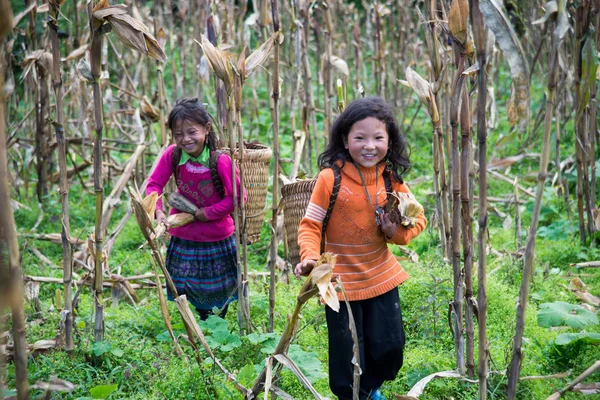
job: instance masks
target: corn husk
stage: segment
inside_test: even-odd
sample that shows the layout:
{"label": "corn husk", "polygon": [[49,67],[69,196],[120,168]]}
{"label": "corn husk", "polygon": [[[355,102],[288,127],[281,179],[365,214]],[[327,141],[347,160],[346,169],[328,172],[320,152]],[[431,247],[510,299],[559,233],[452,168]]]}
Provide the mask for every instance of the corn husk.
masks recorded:
{"label": "corn husk", "polygon": [[331,281],[333,276],[333,270],[336,258],[332,253],[323,253],[319,259],[316,266],[311,272],[309,278],[313,285],[317,286],[320,296],[327,305],[338,313],[340,305],[335,289]]}
{"label": "corn husk", "polygon": [[231,63],[226,53],[212,44],[203,34],[201,37],[201,43],[199,43],[213,70],[219,79],[223,81],[228,92],[231,92],[233,85],[233,73]]}
{"label": "corn husk", "polygon": [[156,208],[156,204],[158,200],[158,193],[154,192],[143,199],[137,188],[133,187],[128,187],[132,201],[132,205],[136,219],[144,237],[149,241],[151,240],[154,233],[154,229],[152,221],[154,220],[154,213]]}
{"label": "corn husk", "polygon": [[123,5],[107,6],[107,2],[105,7],[96,6],[93,15],[96,20],[108,22],[124,44],[129,47],[164,63],[165,63],[167,58],[162,48],[158,42],[152,35],[147,26],[140,21],[127,14],[127,6]]}
{"label": "corn husk", "polygon": [[168,216],[166,225],[163,223],[158,224],[154,230],[154,235],[151,237],[154,239],[158,238],[164,235],[168,228],[174,228],[183,226],[187,225],[195,220],[194,215],[187,213],[183,212],[181,213],[173,214]]}
{"label": "corn husk", "polygon": [[173,192],[167,196],[167,200],[170,206],[180,211],[194,215],[199,208],[188,199],[184,196],[177,192]]}
{"label": "corn husk", "polygon": [[406,78],[408,86],[410,86],[417,95],[423,104],[427,106],[428,112],[433,122],[439,121],[439,115],[431,84],[417,73],[409,67],[406,70]]}
{"label": "corn husk", "polygon": [[94,82],[94,78],[91,71],[91,67],[89,63],[85,58],[81,58],[77,64],[76,69],[76,70],[78,74],[82,80],[89,83],[93,83]]}
{"label": "corn husk", "polygon": [[345,77],[349,77],[349,69],[347,64],[346,61],[336,56],[331,56],[330,63],[335,69],[336,71]]}
{"label": "corn husk", "polygon": [[465,45],[467,40],[467,28],[469,16],[469,7],[468,0],[453,0],[449,11],[448,20],[448,25],[451,32],[454,37],[463,45]]}
{"label": "corn husk", "polygon": [[417,217],[422,214],[424,210],[422,206],[414,197],[411,193],[407,193],[394,191],[392,194],[398,201],[397,209],[400,215],[400,222],[403,226],[410,227],[414,227],[417,222]]}

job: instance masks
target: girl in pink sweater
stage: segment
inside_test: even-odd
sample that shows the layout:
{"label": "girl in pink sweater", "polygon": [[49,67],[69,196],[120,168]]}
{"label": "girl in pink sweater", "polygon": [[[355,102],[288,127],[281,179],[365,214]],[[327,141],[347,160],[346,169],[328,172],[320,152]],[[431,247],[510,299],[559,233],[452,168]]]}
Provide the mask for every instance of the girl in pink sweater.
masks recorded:
{"label": "girl in pink sweater", "polygon": [[[196,220],[188,225],[169,229],[171,236],[166,258],[166,266],[171,276],[179,295],[185,294],[189,302],[196,308],[202,320],[208,318],[214,308],[218,308],[220,317],[224,317],[231,302],[237,299],[237,269],[236,244],[233,219],[230,215],[234,210],[232,190],[232,163],[230,157],[225,154],[219,155],[216,168],[220,182],[213,182],[209,165],[211,154],[216,151],[217,141],[207,112],[198,99],[186,98],[177,102],[169,114],[168,125],[172,132],[175,143],[162,154],[157,166],[151,173],[145,194],[157,192],[160,196],[171,175],[175,176],[177,191],[191,201],[199,208],[195,215]],[[162,209],[162,203],[159,199],[156,212],[157,223],[166,222],[166,216]],[[239,176],[236,176],[237,194],[241,193]],[[172,208],[170,214],[181,212]],[[174,295],[169,292],[168,296],[171,301]]]}

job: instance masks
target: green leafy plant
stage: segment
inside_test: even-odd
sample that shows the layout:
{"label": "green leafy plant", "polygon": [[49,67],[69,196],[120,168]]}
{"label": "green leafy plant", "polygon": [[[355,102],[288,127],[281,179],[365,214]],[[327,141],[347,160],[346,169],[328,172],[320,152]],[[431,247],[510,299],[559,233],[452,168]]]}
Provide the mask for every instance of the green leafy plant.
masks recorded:
{"label": "green leafy plant", "polygon": [[589,325],[598,324],[598,317],[592,312],[581,306],[571,304],[564,302],[557,301],[552,303],[544,303],[540,305],[540,310],[538,314],[538,325],[542,327],[569,326],[575,329],[582,329]]}

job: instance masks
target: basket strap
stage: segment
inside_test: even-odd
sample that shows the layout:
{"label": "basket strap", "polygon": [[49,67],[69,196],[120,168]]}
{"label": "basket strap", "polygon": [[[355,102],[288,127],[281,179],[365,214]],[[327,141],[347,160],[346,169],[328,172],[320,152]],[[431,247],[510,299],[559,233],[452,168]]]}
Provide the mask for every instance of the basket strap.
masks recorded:
{"label": "basket strap", "polygon": [[389,200],[393,190],[390,175],[390,171],[387,167],[383,172],[383,177],[386,190],[386,198]]}
{"label": "basket strap", "polygon": [[209,166],[211,177],[212,182],[217,191],[222,198],[226,197],[225,196],[225,191],[221,180],[218,174],[217,164],[219,157],[225,152],[218,150],[214,150],[210,155]]}
{"label": "basket strap", "polygon": [[324,252],[325,244],[325,234],[333,208],[336,202],[338,196],[341,183],[341,170],[335,163],[332,167],[334,174],[334,182],[327,211],[322,223],[321,242],[321,246],[320,250],[321,254]]}
{"label": "basket strap", "polygon": [[172,152],[172,172],[175,177],[176,180],[177,178],[177,173],[179,164],[181,160],[182,154],[182,149],[178,147],[175,147]]}

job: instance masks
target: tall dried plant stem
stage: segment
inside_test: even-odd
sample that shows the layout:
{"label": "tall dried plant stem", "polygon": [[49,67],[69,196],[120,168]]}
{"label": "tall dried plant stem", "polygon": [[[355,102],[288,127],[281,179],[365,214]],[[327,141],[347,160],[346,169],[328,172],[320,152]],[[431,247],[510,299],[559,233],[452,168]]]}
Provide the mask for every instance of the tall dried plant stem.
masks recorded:
{"label": "tall dried plant stem", "polygon": [[333,6],[331,2],[326,0],[324,2],[324,14],[326,26],[325,39],[325,59],[323,62],[324,100],[325,117],[324,126],[324,146],[326,146],[328,142],[328,135],[330,126],[332,122],[332,114],[331,99],[333,96],[332,67],[331,63],[333,42],[333,26],[330,7]]}
{"label": "tall dried plant stem", "polygon": [[[448,187],[446,181],[445,159],[442,117],[440,116],[438,120],[434,122],[433,141],[434,188],[436,197],[436,206],[438,217],[438,222],[440,239],[443,257],[448,259],[448,245],[450,237],[450,228],[448,206]],[[439,50],[440,43],[437,37],[436,11],[435,2],[432,4],[426,0],[429,18],[429,26],[426,30],[426,37],[430,61],[432,65],[432,80],[436,83],[434,90],[435,101],[438,108],[439,113],[442,109],[439,91],[443,77],[443,62],[440,57]]]}
{"label": "tall dried plant stem", "polygon": [[380,5],[378,1],[374,3],[375,26],[375,50],[376,54],[375,63],[376,71],[375,69],[376,79],[376,92],[380,97],[384,97],[384,77],[383,54],[382,29],[382,25],[380,13],[379,8]]}
{"label": "tall dried plant stem", "polygon": [[559,192],[563,197],[567,213],[567,217],[570,222],[571,219],[571,213],[569,197],[568,186],[567,182],[562,180],[562,173],[560,159],[561,151],[560,153],[561,134],[560,117],[560,113],[557,106],[555,113],[555,135],[556,139],[555,146],[555,166],[557,173],[557,184]]}
{"label": "tall dried plant stem", "polygon": [[[22,274],[20,266],[19,250],[16,229],[10,196],[10,190],[8,182],[8,167],[5,126],[4,107],[6,103],[4,86],[5,68],[4,59],[0,59],[0,221],[0,250],[8,257],[0,256],[0,312],[4,311],[4,306],[10,306],[12,313],[12,330],[14,345],[15,384],[18,400],[29,399],[29,389],[27,365],[28,361],[25,331],[24,299]],[[9,0],[0,0],[0,49],[4,49],[4,37],[8,32],[8,27],[12,27],[12,13]],[[2,366],[2,359],[0,359],[0,371]],[[0,377],[0,388],[2,388],[2,381]]]}
{"label": "tall dried plant stem", "polygon": [[[159,111],[160,145],[164,146],[168,141],[166,129],[166,123],[165,110],[168,108],[167,105],[166,95],[164,81],[164,70],[162,64],[157,60],[155,62],[157,74],[157,87],[159,107]],[[160,3],[158,0],[154,0],[153,14],[154,26],[154,35],[158,38],[159,25],[158,10],[159,12]]]}
{"label": "tall dried plant stem", "polygon": [[453,329],[456,360],[456,366],[459,373],[463,376],[465,371],[463,326],[462,309],[463,311],[463,289],[464,277],[461,270],[460,241],[460,166],[458,137],[459,111],[464,83],[464,77],[462,73],[464,69],[464,58],[461,50],[456,45],[458,61],[457,72],[451,106],[450,117],[451,124],[452,184],[452,261],[454,280],[454,296],[453,301],[450,305],[451,309],[450,315],[452,319],[450,322]]}
{"label": "tall dried plant stem", "polygon": [[[272,185],[272,217],[271,221],[272,235],[270,246],[269,270],[270,274],[269,299],[269,332],[273,332],[274,326],[274,312],[276,293],[276,267],[278,242],[277,227],[277,213],[279,202],[279,161],[280,157],[279,150],[279,79],[280,67],[279,69],[280,47],[279,40],[276,40],[274,46],[274,57],[271,70],[273,78],[272,91],[271,96],[273,100],[272,114],[273,134],[273,162]],[[273,18],[273,32],[279,32],[280,28],[278,0],[271,0],[271,6]]]}
{"label": "tall dried plant stem", "polygon": [[479,173],[479,198],[478,221],[478,286],[477,301],[478,339],[478,368],[479,390],[479,400],[486,400],[487,394],[488,357],[487,332],[487,325],[486,262],[486,234],[488,226],[487,201],[487,150],[486,111],[487,93],[486,70],[487,66],[485,40],[486,35],[482,16],[479,6],[479,0],[469,0],[469,13],[471,21],[479,69],[477,77],[477,130]]}
{"label": "tall dried plant stem", "polygon": [[473,291],[473,232],[471,220],[472,209],[471,186],[469,179],[469,175],[473,164],[471,154],[472,143],[470,134],[471,128],[471,115],[467,90],[462,90],[461,114],[460,119],[461,141],[460,184],[461,213],[462,219],[462,235],[465,290],[465,311],[466,345],[466,361],[467,373],[469,377],[475,376],[474,347],[474,319],[475,301]]}
{"label": "tall dried plant stem", "polygon": [[[591,9],[589,0],[584,0],[577,8],[575,12],[575,34],[574,67],[575,71],[574,76],[576,118],[575,119],[575,145],[577,180],[576,190],[580,240],[585,244],[587,233],[585,223],[585,213],[590,211],[589,197],[588,167],[588,161],[585,153],[587,149],[587,114],[582,104],[586,100],[581,97],[582,63],[582,52],[585,42],[585,35],[588,29],[589,23],[589,16]],[[588,222],[591,219],[588,213]]]}
{"label": "tall dried plant stem", "polygon": [[558,49],[561,41],[553,33],[551,56],[549,67],[546,108],[544,126],[544,133],[542,141],[542,149],[534,207],[532,212],[530,228],[526,244],[522,280],[516,314],[516,331],[513,339],[512,356],[508,372],[507,396],[509,400],[515,399],[521,364],[523,355],[521,350],[525,321],[525,315],[535,252],[535,242],[541,207],[548,166],[552,118],[554,114],[556,89],[558,76]]}
{"label": "tall dried plant stem", "polygon": [[98,29],[94,29],[93,2],[87,4],[91,36],[90,57],[90,63],[92,76],[94,80],[92,84],[93,90],[94,112],[94,127],[96,134],[94,146],[94,188],[96,196],[96,216],[94,242],[95,244],[95,261],[94,284],[95,315],[94,338],[96,342],[103,340],[104,334],[103,282],[103,248],[102,211],[104,192],[102,173],[102,147],[103,125],[103,110],[102,95],[99,81],[101,73],[102,49],[102,32]]}
{"label": "tall dried plant stem", "polygon": [[[301,9],[299,13],[302,18],[302,30],[303,36],[301,42],[301,53],[304,82],[304,103],[308,113],[308,119],[310,119],[311,127],[312,132],[308,132],[307,137],[307,154],[308,160],[306,163],[310,175],[312,175],[313,153],[315,150],[318,154],[320,141],[317,126],[315,105],[313,93],[312,78],[311,68],[308,57],[308,40],[310,36],[310,14],[308,2],[305,2],[305,8]],[[297,4],[302,4],[302,2],[297,0]]]}
{"label": "tall dried plant stem", "polygon": [[72,358],[74,347],[72,333],[73,324],[72,293],[72,254],[70,240],[69,197],[68,173],[66,164],[67,148],[64,133],[64,101],[63,88],[60,67],[60,47],[58,35],[58,19],[60,11],[60,6],[53,2],[50,2],[50,14],[51,18],[48,24],[50,41],[52,45],[53,64],[52,71],[52,78],[55,95],[56,107],[56,120],[53,124],[56,138],[59,155],[60,183],[60,192],[62,208],[62,223],[61,238],[63,249],[63,272],[64,294],[64,310],[66,311],[65,326],[65,349]]}

